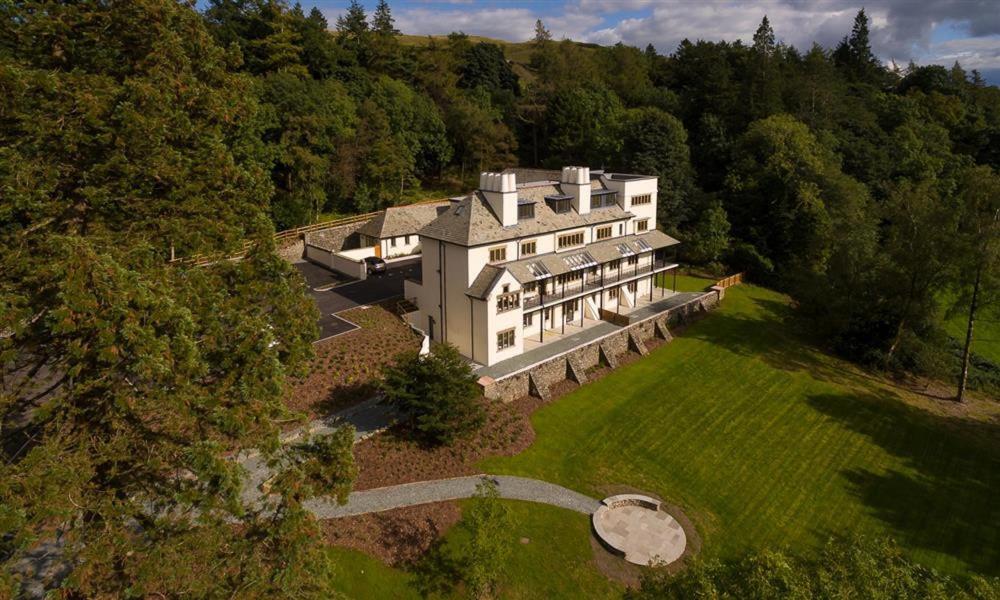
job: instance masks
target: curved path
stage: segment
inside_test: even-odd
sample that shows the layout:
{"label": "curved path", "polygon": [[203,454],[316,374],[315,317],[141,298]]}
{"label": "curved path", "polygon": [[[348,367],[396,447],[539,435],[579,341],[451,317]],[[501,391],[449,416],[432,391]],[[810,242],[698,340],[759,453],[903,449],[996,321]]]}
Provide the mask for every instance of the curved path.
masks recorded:
{"label": "curved path", "polygon": [[472,497],[476,491],[476,485],[486,478],[496,481],[500,497],[505,498],[543,503],[590,515],[601,505],[599,501],[564,487],[538,480],[512,476],[477,475],[405,484],[361,491],[351,492],[346,505],[339,505],[330,497],[315,498],[304,503],[304,507],[320,519],[330,519],[358,515],[435,502]]}

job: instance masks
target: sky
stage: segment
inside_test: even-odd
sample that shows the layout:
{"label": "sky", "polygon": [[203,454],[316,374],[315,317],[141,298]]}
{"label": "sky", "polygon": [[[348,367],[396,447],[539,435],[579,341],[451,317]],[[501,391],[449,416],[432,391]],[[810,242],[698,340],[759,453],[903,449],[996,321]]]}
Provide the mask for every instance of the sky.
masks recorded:
{"label": "sky", "polygon": [[[977,69],[993,84],[1000,84],[1000,0],[871,0],[863,4],[854,0],[780,0],[760,2],[729,0],[402,0],[389,2],[399,30],[410,35],[445,34],[455,31],[512,41],[523,41],[533,37],[535,20],[540,18],[556,40],[565,38],[608,45],[620,42],[640,47],[652,43],[661,54],[671,53],[682,39],[720,41],[749,40],[766,13],[779,40],[805,51],[815,42],[831,48],[849,32],[856,12],[863,6],[870,18],[871,38],[874,52],[887,63],[894,60],[903,69],[911,59],[919,64],[939,64],[950,67],[957,59],[966,70]],[[320,8],[333,26],[348,0],[301,0],[302,6]],[[377,0],[363,0],[370,15]]]}

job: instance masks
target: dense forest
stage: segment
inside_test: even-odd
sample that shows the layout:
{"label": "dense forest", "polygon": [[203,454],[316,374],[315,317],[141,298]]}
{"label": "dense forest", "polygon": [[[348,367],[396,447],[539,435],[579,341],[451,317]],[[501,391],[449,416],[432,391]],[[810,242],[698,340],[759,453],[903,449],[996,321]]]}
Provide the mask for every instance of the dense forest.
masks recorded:
{"label": "dense forest", "polygon": [[259,152],[271,175],[270,215],[277,229],[309,223],[325,212],[363,212],[406,201],[406,192],[420,186],[461,192],[473,185],[475,172],[515,165],[555,168],[572,163],[659,176],[660,226],[684,241],[684,259],[712,271],[740,270],[759,282],[791,293],[823,343],[850,358],[889,369],[924,372],[954,380],[972,363],[972,386],[998,390],[1000,370],[945,334],[939,324],[949,311],[997,315],[997,215],[1000,190],[1000,90],[958,65],[885,68],[872,53],[864,10],[836,48],[798,49],[779,43],[765,15],[750,43],[685,41],[670,55],[623,45],[604,47],[554,40],[539,20],[526,62],[509,61],[501,44],[473,41],[462,33],[402,45],[387,2],[381,1],[371,16],[355,1],[331,28],[320,12],[278,2],[213,0],[204,15],[210,32],[232,58],[231,69],[251,75],[259,103]]}
{"label": "dense forest", "polygon": [[[581,164],[659,176],[660,227],[684,240],[684,260],[710,272],[744,271],[752,280],[791,294],[809,331],[832,351],[880,369],[938,377],[993,394],[1000,390],[1000,366],[971,352],[977,321],[1000,318],[1000,91],[958,65],[887,68],[872,53],[864,11],[836,48],[784,46],[764,16],[751,42],[684,41],[669,54],[621,45],[603,47],[556,40],[537,22],[527,61],[510,61],[504,44],[475,41],[461,33],[403,43],[385,0],[370,15],[355,1],[336,22],[279,0],[211,0],[203,11],[169,0],[74,4],[17,0],[0,4],[0,356],[5,378],[0,402],[4,455],[0,483],[0,586],[15,584],[10,567],[37,541],[59,530],[64,556],[80,564],[66,584],[82,596],[135,595],[166,588],[207,598],[222,588],[247,596],[326,594],[317,530],[300,505],[320,488],[308,458],[285,457],[290,467],[275,484],[276,503],[255,513],[239,506],[239,477],[223,453],[235,447],[276,447],[282,381],[305,365],[314,336],[315,311],[289,265],[275,256],[272,231],[317,221],[324,214],[365,212],[412,199],[419,191],[466,192],[481,169]],[[245,261],[192,268],[167,264],[170,256],[230,251],[249,239],[258,242]],[[964,319],[962,339],[947,335],[941,323],[957,313]]]}

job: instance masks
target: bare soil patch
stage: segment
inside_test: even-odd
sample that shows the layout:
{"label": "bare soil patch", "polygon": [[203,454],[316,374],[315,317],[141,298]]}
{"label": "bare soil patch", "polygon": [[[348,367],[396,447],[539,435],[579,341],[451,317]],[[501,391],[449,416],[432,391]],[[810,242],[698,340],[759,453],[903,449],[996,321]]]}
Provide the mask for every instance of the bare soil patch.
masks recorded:
{"label": "bare soil patch", "polygon": [[388,511],[324,521],[322,525],[325,538],[329,544],[357,550],[373,556],[393,567],[414,563],[428,551],[437,539],[441,538],[448,530],[460,520],[461,511],[456,501],[448,501],[396,509]]}
{"label": "bare soil patch", "polygon": [[407,324],[394,314],[389,305],[375,305],[367,307],[359,307],[340,312],[337,316],[357,325],[358,329],[316,344],[314,358],[305,377],[292,379],[288,385],[284,400],[286,406],[313,419],[365,400],[375,393],[375,383],[380,375],[382,366],[391,363],[401,351],[419,349],[420,340]]}
{"label": "bare soil patch", "polygon": [[475,434],[448,447],[427,448],[409,439],[404,427],[396,427],[384,433],[359,442],[354,448],[355,462],[360,470],[353,489],[362,490],[406,483],[475,474],[475,463],[488,456],[512,456],[526,449],[535,439],[529,416],[541,403],[537,399],[527,398],[507,404],[484,400],[487,416],[485,425]]}

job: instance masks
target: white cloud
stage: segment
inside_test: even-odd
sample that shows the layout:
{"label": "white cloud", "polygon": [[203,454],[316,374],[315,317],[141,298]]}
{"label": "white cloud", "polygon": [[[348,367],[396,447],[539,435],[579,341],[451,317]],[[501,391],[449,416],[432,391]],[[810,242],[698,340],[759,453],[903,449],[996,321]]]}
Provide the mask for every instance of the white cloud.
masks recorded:
{"label": "white cloud", "polygon": [[[535,23],[539,16],[532,10],[525,8],[491,8],[456,10],[440,10],[425,8],[410,8],[397,11],[395,15],[397,28],[408,34],[421,35],[444,34],[459,31],[472,35],[477,35],[511,41],[523,41],[533,38]],[[567,38],[581,40],[586,36],[586,32],[603,22],[601,17],[580,12],[569,12],[562,15],[544,18],[545,25],[556,39]]]}
{"label": "white cloud", "polygon": [[966,70],[977,69],[982,71],[1000,68],[1000,36],[989,36],[991,37],[967,38],[950,40],[931,45],[928,54],[928,61],[950,67],[957,60]]}
{"label": "white cloud", "polygon": [[[682,39],[743,41],[749,43],[763,16],[767,15],[779,40],[805,51],[814,41],[830,49],[850,32],[854,17],[861,4],[860,0],[770,0],[752,3],[735,0],[717,0],[665,2],[650,0],[568,0],[564,5],[544,4],[545,15],[535,8],[494,6],[446,7],[408,7],[395,11],[397,28],[409,34],[445,34],[456,31],[513,41],[523,41],[533,38],[535,20],[540,17],[556,39],[566,38],[604,44],[621,42],[642,47],[651,42],[662,53],[673,52]],[[956,58],[969,68],[1000,69],[1000,13],[990,0],[940,0],[925,2],[914,0],[869,0],[864,4],[871,21],[871,38],[874,51],[885,60],[949,63]],[[956,24],[969,30],[969,38],[934,43],[932,34],[941,24]],[[614,14],[648,12],[645,16],[609,20]]]}

